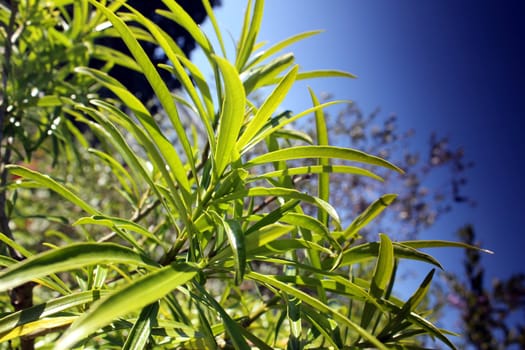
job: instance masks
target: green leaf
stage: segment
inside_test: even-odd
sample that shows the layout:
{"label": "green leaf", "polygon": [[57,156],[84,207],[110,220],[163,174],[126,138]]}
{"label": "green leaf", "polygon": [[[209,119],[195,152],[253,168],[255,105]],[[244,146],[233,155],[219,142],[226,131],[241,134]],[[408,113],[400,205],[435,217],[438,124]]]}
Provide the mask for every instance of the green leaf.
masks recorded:
{"label": "green leaf", "polygon": [[209,294],[200,284],[194,283],[199,292],[204,296],[212,309],[220,315],[223,324],[236,350],[249,350],[251,349],[242,335],[243,333],[239,324],[232,319],[220,304],[216,301],[214,297]]}
{"label": "green leaf", "polygon": [[233,255],[235,263],[235,282],[238,286],[242,282],[244,275],[246,267],[246,252],[245,239],[244,234],[239,223],[235,221],[230,220],[224,221],[223,219],[223,226],[225,230],[229,243],[232,248]]}
{"label": "green leaf", "polygon": [[347,229],[343,233],[345,240],[350,240],[355,238],[361,228],[362,229],[364,227],[377,216],[396,199],[397,195],[395,194],[385,194],[371,204],[360,214],[354,219]]}
{"label": "green leaf", "polygon": [[41,318],[45,318],[56,314],[62,311],[68,310],[78,306],[90,303],[110,294],[112,292],[108,290],[92,290],[71,294],[63,297],[57,298],[43,304],[36,305],[29,308],[8,314],[0,319],[0,333],[5,341],[7,341],[7,332],[11,331],[16,337],[16,328],[22,327],[26,324],[34,322]]}
{"label": "green leaf", "polygon": [[254,175],[248,180],[257,180],[263,178],[278,178],[284,176],[305,175],[310,174],[333,173],[343,173],[352,174],[369,177],[379,181],[385,181],[381,177],[365,169],[353,166],[339,165],[312,165],[308,166],[304,166],[292,168],[287,168],[266,173],[259,175]]}
{"label": "green leaf", "polygon": [[100,213],[90,205],[64,186],[60,184],[47,175],[44,175],[40,173],[21,166],[15,165],[7,165],[6,168],[9,169],[10,174],[20,176],[20,177],[34,181],[37,184],[42,187],[47,188],[55,192],[67,200],[76,205],[82,209],[89,214],[96,215]]}
{"label": "green leaf", "polygon": [[460,242],[446,241],[438,240],[417,240],[413,241],[403,241],[402,244],[406,246],[418,249],[429,248],[436,248],[451,247],[471,249],[478,250],[490,254],[494,254],[494,252],[490,250],[485,249],[475,246]]}
{"label": "green leaf", "polygon": [[273,187],[269,188],[261,187],[256,187],[246,190],[238,191],[218,199],[217,202],[226,202],[237,199],[256,196],[277,197],[282,197],[286,199],[298,199],[315,205],[328,213],[334,220],[334,224],[339,225],[339,217],[335,209],[328,203],[318,198],[299,191],[298,190],[281,187]]}
{"label": "green leaf", "polygon": [[221,52],[226,59],[226,51],[222,37],[221,31],[220,30],[212,7],[210,4],[209,0],[203,0],[203,6],[205,7],[206,13],[210,21],[211,22],[218,41],[221,48]]}
{"label": "green leaf", "polygon": [[330,101],[317,106],[309,108],[297,114],[292,116],[290,112],[288,111],[278,116],[277,120],[272,119],[268,125],[263,129],[261,131],[244,149],[244,153],[250,149],[258,143],[265,139],[270,135],[274,133],[283,129],[287,125],[309,114],[314,112],[319,109],[324,108],[335,105],[344,103],[345,104],[349,103],[349,101]]}
{"label": "green leaf", "polygon": [[[374,298],[379,299],[383,297],[385,290],[392,278],[394,269],[394,249],[391,241],[386,235],[380,234],[379,252],[376,265],[374,271],[369,292]],[[370,303],[366,303],[363,312],[361,320],[361,326],[366,329],[372,320],[376,310],[376,306]]]}
{"label": "green leaf", "polygon": [[283,78],[276,76],[280,73],[286,70],[293,64],[294,60],[293,54],[286,54],[277,58],[262,66],[255,67],[241,73],[240,77],[243,82],[243,85],[247,95],[248,95],[260,87],[268,85],[278,84]]}
{"label": "green leaf", "polygon": [[[296,227],[305,229],[316,234],[320,235],[326,239],[333,247],[339,251],[342,249],[339,244],[334,238],[331,234],[327,226],[318,220],[310,216],[299,213],[287,213],[280,221],[284,223],[290,224]],[[304,239],[309,239],[306,234]]]}
{"label": "green leaf", "polygon": [[325,315],[317,312],[312,308],[308,306],[303,306],[302,311],[305,317],[320,333],[329,344],[335,349],[342,348],[342,342],[336,342],[333,331],[337,326],[338,324]]}
{"label": "green leaf", "polygon": [[276,279],[270,276],[266,276],[252,271],[247,273],[246,277],[262,283],[267,284],[285,292],[289,295],[293,296],[305,303],[311,306],[318,311],[332,316],[334,320],[347,327],[355,331],[378,349],[387,350],[387,347],[373,335],[339,312],[306,293]]}
{"label": "green leaf", "polygon": [[142,266],[151,268],[155,268],[159,265],[147,257],[138,254],[132,250],[123,246],[111,243],[79,243],[50,250],[30,257],[15,265],[13,265],[0,273],[0,291],[11,289],[22,284],[38,278],[59,272],[71,270],[91,265],[104,264],[126,264],[134,266]]}
{"label": "green leaf", "polygon": [[143,49],[138,42],[133,33],[125,23],[110,10],[94,0],[89,0],[91,4],[98,8],[108,19],[119,33],[122,39],[142,70],[143,73],[154,91],[156,96],[163,107],[176,131],[190,165],[195,174],[195,168],[192,150],[186,135],[185,130],[180,120],[175,103],[169,90],[151,61]]}
{"label": "green leaf", "polygon": [[[250,256],[253,251],[279,238],[293,230],[294,226],[274,224],[270,226],[266,226],[248,234],[245,237],[246,255]],[[231,258],[232,254],[232,248],[230,244],[210,259],[210,264],[225,259]]]}
{"label": "green leaf", "polygon": [[124,350],[141,350],[145,348],[148,342],[151,332],[152,327],[156,322],[157,315],[159,310],[159,302],[155,302],[143,308],[138,318],[134,324],[122,348]]}
{"label": "green leaf", "polygon": [[322,30],[315,30],[313,31],[309,31],[294,35],[274,45],[268,49],[264,51],[251,62],[248,66],[253,66],[258,63],[266,59],[294,43],[302,40],[314,35],[316,35],[322,32]]}
{"label": "green leaf", "polygon": [[231,154],[235,151],[235,145],[243,122],[246,102],[246,96],[237,71],[227,60],[217,56],[214,56],[224,80],[224,96],[221,108],[217,137],[217,145],[214,150],[214,157],[216,168],[216,173],[219,177],[228,165],[231,162],[236,160],[239,156]]}
{"label": "green leaf", "polygon": [[[370,242],[355,246],[354,246],[345,251],[339,266],[345,266],[360,262],[366,261],[377,257],[379,250],[379,243],[375,242]],[[426,262],[436,266],[442,269],[441,264],[436,259],[429,255],[414,248],[404,244],[404,242],[394,242],[393,244],[395,257]]]}
{"label": "green leaf", "polygon": [[69,325],[79,317],[75,315],[76,316],[56,316],[52,317],[40,318],[32,322],[26,323],[24,325],[16,327],[4,334],[0,335],[0,342],[4,343],[12,339],[19,338],[25,336],[29,334],[34,334],[40,331],[52,330],[64,327]]}
{"label": "green leaf", "polygon": [[264,1],[260,0],[255,0],[255,4],[253,10],[253,15],[251,12],[251,7],[252,1],[250,0],[247,6],[241,35],[241,39],[238,45],[237,55],[235,65],[239,71],[242,71],[245,65],[253,51],[253,50],[261,24],[263,15]]}
{"label": "green leaf", "polygon": [[[134,123],[130,117],[114,106],[103,101],[91,100],[91,103],[111,112],[113,117],[128,130],[138,137],[148,151],[152,160],[163,173],[166,180],[171,179],[170,171],[174,175],[177,182],[183,190],[182,193],[187,202],[189,202],[189,184],[184,166],[173,145],[162,132],[142,102],[117,81],[105,73],[90,68],[78,67],[74,71],[91,77],[117,95],[135,115],[142,125],[141,133],[133,132],[137,130],[138,126]],[[165,170],[166,165],[169,165],[170,173]],[[143,130],[147,132],[148,137],[147,139]],[[170,186],[175,189],[174,185]]]}
{"label": "green leaf", "polygon": [[251,160],[245,164],[245,167],[252,167],[256,165],[278,161],[287,161],[296,159],[319,158],[339,159],[380,166],[403,173],[401,169],[387,161],[381,158],[367,154],[367,153],[353,149],[333,146],[296,146],[267,153],[259,156]]}
{"label": "green leaf", "polygon": [[[324,289],[340,296],[345,296],[357,300],[369,302],[373,304],[378,308],[385,311],[389,309],[381,305],[379,301],[375,299],[363,288],[352,282],[347,278],[341,276],[334,273],[327,273],[321,270],[310,267],[304,271],[309,271],[315,273],[320,277],[293,276],[275,275],[272,277],[282,282],[292,284],[298,286],[310,288],[315,287],[321,287]],[[301,265],[297,265],[297,268],[305,268]]]}
{"label": "green leaf", "polygon": [[[353,79],[358,77],[350,73],[344,71],[336,70],[314,70],[316,71],[299,72],[297,76],[297,80],[303,80],[317,78],[351,78]],[[272,84],[276,83],[276,78],[271,82]]]}
{"label": "green leaf", "polygon": [[245,145],[256,135],[265,124],[271,115],[280,105],[295,81],[295,77],[299,66],[296,66],[290,70],[266,99],[253,118],[249,122],[246,128],[237,142],[237,148],[239,153]]}
{"label": "green leaf", "polygon": [[281,220],[285,214],[294,209],[300,202],[299,200],[290,200],[281,205],[277,208],[271,212],[261,217],[256,217],[256,222],[246,230],[245,234],[248,235],[253,232],[261,228],[275,223]]}
{"label": "green leaf", "polygon": [[403,321],[408,319],[409,316],[424,299],[429,289],[435,270],[436,269],[432,269],[427,275],[419,287],[416,291],[405,303],[402,307],[400,312],[397,312],[395,316],[381,332],[382,336],[394,335],[400,332],[403,328]]}
{"label": "green leaf", "polygon": [[213,49],[205,35],[198,25],[184,9],[184,8],[175,1],[171,0],[163,0],[163,3],[168,7],[170,11],[160,10],[156,10],[156,13],[169,19],[170,19],[185,29],[193,38],[196,42],[204,51],[208,55],[213,54]]}
{"label": "green leaf", "polygon": [[[317,109],[315,112],[317,143],[320,146],[329,146],[328,133],[323,109]],[[328,173],[321,173],[318,177],[318,197],[328,202],[330,193],[330,178]],[[314,107],[319,106],[320,104],[317,97],[311,88],[308,89],[311,97],[312,103]],[[328,218],[325,212],[318,211],[318,219],[327,226],[328,224]],[[322,166],[330,166],[330,159],[326,158],[318,158],[318,164]]]}
{"label": "green leaf", "polygon": [[160,299],[178,287],[188,282],[197,274],[198,270],[196,267],[183,263],[173,263],[156,271],[150,273],[132,282],[119,291],[101,300],[95,304],[85,313],[71,325],[71,326],[58,341],[55,347],[57,349],[68,349],[78,342],[91,334],[97,330],[109,324],[118,318],[152,303]]}
{"label": "green leaf", "polygon": [[302,348],[301,345],[302,322],[301,313],[301,301],[296,297],[285,296],[285,298],[287,309],[287,314],[288,320],[290,327],[290,334],[289,339],[287,345],[287,350],[298,350]]}
{"label": "green leaf", "polygon": [[73,225],[99,225],[104,226],[110,228],[116,227],[122,229],[132,231],[140,234],[156,243],[160,247],[168,248],[168,244],[162,241],[157,237],[146,229],[140,225],[132,221],[115,217],[111,217],[102,215],[97,215],[95,216],[79,218]]}
{"label": "green leaf", "polygon": [[330,256],[334,255],[330,250],[320,245],[313,242],[301,239],[295,238],[293,239],[282,239],[269,242],[265,245],[256,249],[249,249],[250,256],[254,255],[255,257],[260,256],[271,256],[277,254],[282,254],[289,251],[293,252],[299,249],[305,249],[312,250],[324,253]]}

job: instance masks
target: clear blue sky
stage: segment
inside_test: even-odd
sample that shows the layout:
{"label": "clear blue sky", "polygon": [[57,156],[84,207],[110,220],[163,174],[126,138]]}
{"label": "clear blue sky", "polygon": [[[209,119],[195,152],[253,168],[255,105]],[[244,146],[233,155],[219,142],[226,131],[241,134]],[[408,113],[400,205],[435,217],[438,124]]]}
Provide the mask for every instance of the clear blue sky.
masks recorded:
{"label": "clear blue sky", "polygon": [[[325,29],[324,33],[292,47],[302,69],[337,68],[357,74],[358,80],[318,80],[309,83],[317,93],[330,92],[337,98],[353,100],[368,113],[379,105],[384,114],[396,113],[404,129],[414,128],[422,145],[433,131],[450,136],[453,144],[465,147],[466,156],[475,162],[475,168],[469,174],[468,192],[478,203],[477,208],[461,208],[446,216],[431,230],[423,234],[422,238],[453,239],[458,227],[471,222],[484,246],[497,252],[484,260],[491,276],[504,276],[511,272],[525,272],[524,263],[525,233],[523,227],[525,189],[523,171],[525,144],[522,138],[525,122],[525,0],[508,0],[503,2],[479,0],[460,1],[454,0],[427,1],[409,0],[386,1],[366,0],[307,0],[299,1],[267,0],[260,39],[274,43],[299,32],[315,29]],[[217,12],[220,25],[231,31],[234,39],[239,33],[246,0],[223,0],[223,6]],[[457,269],[462,258],[462,251],[444,250],[435,252],[448,269]],[[309,99],[304,87],[295,92],[287,102],[292,109],[307,106]]]}

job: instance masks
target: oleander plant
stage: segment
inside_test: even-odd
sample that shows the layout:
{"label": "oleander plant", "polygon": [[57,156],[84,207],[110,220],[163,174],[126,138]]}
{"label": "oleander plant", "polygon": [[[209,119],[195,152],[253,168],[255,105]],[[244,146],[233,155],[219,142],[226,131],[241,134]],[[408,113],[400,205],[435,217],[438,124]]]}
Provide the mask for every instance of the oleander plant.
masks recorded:
{"label": "oleander plant", "polygon": [[[399,167],[374,155],[354,149],[330,145],[323,109],[346,101],[320,102],[314,90],[305,90],[312,102],[301,111],[283,111],[283,100],[297,80],[324,78],[354,78],[351,74],[335,70],[301,71],[288,47],[319,32],[302,33],[270,46],[257,40],[262,20],[264,0],[247,1],[243,27],[233,50],[229,51],[208,0],[201,0],[215,33],[206,34],[176,0],[163,0],[156,14],[185,29],[204,53],[208,63],[203,67],[195,65],[167,32],[124,1],[86,0],[16,0],[0,4],[0,35],[2,55],[1,125],[0,264],[0,349],[294,349],[425,348],[425,344],[454,348],[449,331],[438,328],[424,302],[438,261],[421,249],[437,247],[469,247],[461,243],[437,241],[392,241],[386,233],[376,233],[377,241],[362,241],[360,231],[395,200],[396,194],[381,195],[345,226],[340,219],[341,209],[330,204],[331,173],[344,174],[348,180],[359,175],[381,181],[374,169],[383,168],[402,173]],[[396,296],[396,269],[401,258],[428,262],[430,272],[406,301]],[[141,73],[155,94],[153,101],[142,101],[110,74],[116,65]],[[153,64],[142,45],[155,43],[168,59],[165,64]],[[103,37],[120,38],[127,47],[126,53],[98,43]],[[314,116],[316,134],[313,138],[301,128],[300,118]],[[162,71],[180,82],[181,88],[171,92]]]}

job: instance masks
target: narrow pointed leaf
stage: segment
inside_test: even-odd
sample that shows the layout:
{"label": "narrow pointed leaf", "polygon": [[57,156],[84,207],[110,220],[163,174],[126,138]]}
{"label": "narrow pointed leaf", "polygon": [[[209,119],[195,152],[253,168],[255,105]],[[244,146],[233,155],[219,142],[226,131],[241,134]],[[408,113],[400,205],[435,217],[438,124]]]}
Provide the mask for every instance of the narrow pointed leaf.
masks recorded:
{"label": "narrow pointed leaf", "polygon": [[314,112],[318,109],[324,108],[335,105],[340,104],[346,104],[350,101],[337,100],[339,101],[332,101],[321,104],[321,105],[309,108],[297,114],[293,115],[289,112],[284,113],[285,118],[281,118],[277,121],[272,120],[270,124],[261,131],[244,149],[244,153],[258,143],[265,139],[270,135],[274,133],[283,129],[287,125],[309,114]]}
{"label": "narrow pointed leaf", "polygon": [[109,324],[118,318],[139,309],[160,299],[178,287],[186,283],[196,275],[198,270],[193,266],[183,263],[173,263],[134,281],[119,291],[100,301],[93,305],[91,309],[73,323],[71,327],[65,332],[56,345],[55,349],[67,349],[99,329]]}
{"label": "narrow pointed leaf", "polygon": [[22,337],[31,334],[35,334],[39,332],[43,332],[47,330],[52,330],[60,327],[64,327],[69,325],[79,317],[77,316],[58,316],[52,317],[40,318],[32,322],[27,323],[23,325],[17,326],[4,334],[0,335],[0,342],[6,342],[13,339]]}
{"label": "narrow pointed leaf", "polygon": [[[246,252],[247,256],[251,256],[251,253],[255,250],[279,238],[293,230],[293,226],[285,225],[281,225],[275,224],[270,226],[266,226],[251,233],[246,235],[245,240]],[[214,257],[210,259],[210,263],[214,262],[231,257],[233,253],[232,251],[232,247],[229,245],[214,256]]]}
{"label": "narrow pointed leaf", "polygon": [[336,321],[349,328],[357,332],[361,336],[372,344],[378,349],[387,350],[387,347],[373,335],[345,316],[334,309],[302,291],[299,290],[285,283],[278,281],[272,277],[263,275],[255,272],[248,272],[245,277],[276,287],[275,288],[282,290],[288,294],[296,297],[303,302],[310,305],[320,312],[330,314]]}
{"label": "narrow pointed leaf", "polygon": [[255,179],[286,176],[303,175],[311,174],[332,173],[342,173],[351,174],[369,177],[379,181],[385,181],[381,177],[365,169],[359,167],[342,165],[312,165],[310,166],[305,166],[292,168],[288,168],[269,172],[261,175],[255,175],[250,179],[257,180]]}
{"label": "narrow pointed leaf", "polygon": [[89,214],[94,215],[98,214],[98,211],[70,190],[47,175],[44,175],[40,173],[21,166],[15,165],[6,165],[11,175],[17,175],[23,178],[28,179],[33,181],[42,187],[47,188],[55,192],[61,196],[65,199],[76,205],[82,209]]}
{"label": "narrow pointed leaf", "polygon": [[243,122],[246,102],[246,96],[237,71],[228,61],[215,55],[214,57],[224,78],[224,97],[222,103],[217,138],[217,146],[215,150],[214,158],[216,166],[216,171],[217,175],[221,174],[230,162],[234,160],[232,154],[234,150],[238,135]]}
{"label": "narrow pointed leaf", "polygon": [[489,254],[493,254],[494,252],[490,250],[481,248],[476,246],[467,244],[462,242],[447,241],[437,240],[418,240],[416,241],[407,241],[401,242],[405,245],[414,248],[418,249],[429,248],[436,248],[451,247],[471,249],[478,250]]}
{"label": "narrow pointed leaf", "polygon": [[209,55],[214,52],[209,42],[204,33],[199,26],[184,9],[184,8],[175,1],[171,0],[163,0],[163,3],[168,7],[170,11],[161,10],[157,10],[156,13],[172,20],[178,24],[186,30],[205,52],[208,56]]}
{"label": "narrow pointed leaf", "polygon": [[261,155],[251,160],[245,164],[245,167],[250,167],[261,164],[278,161],[285,161],[297,159],[318,158],[324,158],[339,159],[380,166],[403,173],[401,169],[387,161],[381,158],[354,149],[332,146],[297,146],[295,147],[282,149]]}
{"label": "narrow pointed leaf", "polygon": [[194,162],[192,150],[186,135],[185,130],[180,120],[176,106],[169,90],[145,52],[138,42],[133,33],[125,23],[110,10],[94,0],[90,0],[90,3],[102,11],[118,32],[129,50],[141,68],[144,75],[154,91],[156,96],[166,112],[172,124],[176,131],[192,170],[194,170]]}
{"label": "narrow pointed leaf", "polygon": [[265,51],[254,60],[251,62],[249,66],[252,66],[266,59],[275,54],[294,43],[302,40],[314,35],[316,35],[322,32],[322,30],[315,30],[313,31],[309,31],[294,35],[274,45]]}
{"label": "narrow pointed leaf", "polygon": [[[380,236],[379,253],[373,275],[369,293],[375,298],[378,299],[382,298],[388,285],[391,280],[394,269],[394,251],[392,243],[386,235],[382,234]],[[370,323],[376,311],[376,307],[370,303],[366,303],[363,312],[361,322],[361,326],[366,329]]]}
{"label": "narrow pointed leaf", "polygon": [[[314,114],[315,114],[316,127],[317,143],[320,146],[325,146],[329,145],[328,134],[324,113],[323,109],[317,109]],[[318,175],[318,197],[328,202],[330,193],[330,177],[328,173],[322,173]],[[308,89],[311,97],[312,103],[314,107],[319,106],[320,104],[317,97],[311,88]],[[325,212],[318,211],[318,219],[326,225],[328,225],[328,217]],[[330,159],[326,158],[318,158],[318,164],[322,166],[330,166]]]}
{"label": "narrow pointed leaf", "polygon": [[234,255],[235,267],[235,282],[238,286],[242,282],[244,275],[246,267],[246,252],[245,239],[244,234],[238,222],[233,221],[229,220],[229,221],[222,222],[230,245],[232,249]]}
{"label": "narrow pointed leaf", "polygon": [[195,284],[201,293],[206,297],[206,301],[210,304],[211,308],[221,316],[224,327],[228,334],[236,350],[251,350],[250,346],[247,344],[246,340],[242,335],[243,333],[239,324],[233,320],[220,304],[216,301],[214,297],[209,294],[201,285]]}
{"label": "narrow pointed leaf", "polygon": [[[299,72],[297,76],[297,80],[303,80],[317,78],[356,78],[356,76],[350,73],[344,71],[336,70],[314,70],[316,71],[300,72]],[[275,79],[274,82],[275,84]]]}
{"label": "narrow pointed leaf", "polygon": [[354,238],[358,234],[359,230],[367,225],[371,221],[381,213],[387,207],[394,201],[397,196],[396,194],[385,194],[375,201],[370,205],[358,216],[354,219],[347,229],[343,233],[345,239],[348,240]]}
{"label": "narrow pointed leaf", "polygon": [[340,223],[339,216],[334,208],[328,203],[318,198],[299,191],[298,190],[281,187],[266,188],[264,187],[254,187],[246,190],[235,192],[230,195],[218,199],[217,202],[226,202],[237,199],[242,198],[255,196],[278,197],[282,197],[288,199],[299,199],[303,201],[311,203],[326,211],[334,220],[335,225]]}
{"label": "narrow pointed leaf", "polygon": [[[249,58],[253,51],[253,50],[261,24],[263,15],[264,1],[260,0],[255,0],[255,4],[251,16],[245,16],[245,21],[243,25],[243,31],[239,45],[235,65],[240,72],[244,67]],[[251,2],[247,8],[247,14],[249,14],[251,10],[250,6]],[[247,20],[251,20],[248,25]]]}
{"label": "narrow pointed leaf", "polygon": [[249,123],[237,142],[237,147],[239,151],[257,134],[267,121],[271,115],[280,105],[286,96],[289,90],[292,86],[295,80],[295,76],[299,66],[295,66],[290,72],[286,74],[277,86],[265,100],[262,106],[258,110],[256,114]]}
{"label": "narrow pointed leaf", "polygon": [[25,260],[4,270],[0,274],[0,291],[4,291],[40,277],[43,277],[54,273],[71,270],[91,265],[104,264],[126,264],[134,266],[142,266],[156,269],[157,263],[146,257],[138,254],[132,250],[123,246],[111,243],[78,243],[71,245],[54,249],[32,256]]}
{"label": "narrow pointed leaf", "polygon": [[[371,242],[358,245],[350,248],[344,252],[341,263],[340,261],[341,266],[345,266],[369,260],[377,257],[379,249],[379,243],[375,242]],[[395,257],[426,262],[442,269],[443,268],[439,262],[431,256],[414,248],[399,242],[394,242],[393,244]]]}
{"label": "narrow pointed leaf", "polygon": [[431,280],[432,280],[435,270],[436,269],[432,269],[427,275],[419,287],[416,291],[406,302],[402,307],[400,312],[396,315],[382,331],[381,334],[384,335],[390,334],[394,335],[402,330],[403,321],[408,319],[408,317],[424,299],[429,289]]}
{"label": "narrow pointed leaf", "polygon": [[141,312],[138,318],[134,324],[121,350],[141,350],[145,348],[148,342],[151,332],[153,326],[156,321],[157,316],[159,309],[159,303],[155,302],[145,307]]}
{"label": "narrow pointed leaf", "polygon": [[84,217],[77,220],[73,225],[99,225],[104,226],[110,228],[116,227],[138,233],[143,236],[155,242],[161,247],[167,247],[167,243],[163,242],[157,237],[146,229],[140,225],[132,221],[115,217],[111,217],[102,215],[98,215],[90,217]]}
{"label": "narrow pointed leaf", "polygon": [[248,95],[260,87],[270,85],[277,84],[283,79],[277,75],[289,68],[294,63],[294,55],[289,53],[281,56],[262,66],[257,66],[241,73],[240,77],[242,81],[247,95]]}
{"label": "narrow pointed leaf", "polygon": [[62,311],[68,310],[81,305],[93,302],[101,298],[110,294],[111,292],[107,290],[93,290],[72,294],[52,300],[43,304],[38,305],[19,311],[7,315],[0,319],[0,334],[4,334],[17,326],[21,326],[27,323],[33,322],[39,319],[54,315]]}

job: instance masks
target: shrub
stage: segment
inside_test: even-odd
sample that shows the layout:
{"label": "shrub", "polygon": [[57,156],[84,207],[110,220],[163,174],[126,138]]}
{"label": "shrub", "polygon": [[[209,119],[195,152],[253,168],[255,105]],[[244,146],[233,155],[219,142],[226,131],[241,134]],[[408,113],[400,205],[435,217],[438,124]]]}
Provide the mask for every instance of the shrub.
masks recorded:
{"label": "shrub", "polygon": [[[440,268],[439,262],[420,248],[463,245],[437,241],[393,242],[383,233],[377,242],[355,243],[360,231],[395,199],[394,193],[381,196],[346,227],[342,227],[337,210],[329,202],[331,172],[382,179],[373,173],[378,166],[402,173],[398,167],[378,157],[354,149],[330,146],[322,108],[345,101],[320,102],[311,90],[312,106],[298,113],[278,113],[284,97],[297,80],[324,77],[353,77],[348,73],[332,70],[300,72],[292,54],[281,52],[291,44],[316,33],[302,33],[263,50],[256,37],[262,20],[263,1],[248,2],[243,29],[232,61],[227,59],[222,38],[208,0],[203,0],[218,37],[219,51],[176,1],[167,0],[157,13],[186,29],[205,52],[214,80],[206,80],[202,68],[194,65],[167,34],[153,22],[123,2],[55,1],[19,3],[17,8],[1,8],[5,54],[3,76],[27,72],[21,67],[30,62],[41,78],[24,77],[15,85],[13,75],[4,85],[4,103],[17,108],[3,108],[3,125],[14,115],[16,120],[34,123],[15,132],[12,126],[5,127],[3,161],[12,177],[3,193],[9,218],[16,228],[23,218],[17,209],[33,200],[34,193],[52,193],[42,200],[47,220],[61,218],[52,241],[20,229],[0,235],[9,250],[0,260],[7,268],[0,273],[0,291],[33,288],[37,304],[6,312],[0,320],[0,341],[26,340],[26,344],[38,337],[39,346],[136,349],[143,348],[355,348],[420,347],[423,334],[454,348],[444,332],[427,320],[428,311],[419,307],[431,283],[433,269],[407,301],[394,297],[397,259],[419,259]],[[162,121],[107,71],[117,63],[142,73],[155,93]],[[56,160],[57,168],[23,166],[5,155],[7,149],[17,150],[20,160],[27,162],[37,149]],[[92,45],[97,35],[121,36],[131,55]],[[157,42],[172,64],[154,66],[140,42]],[[309,114],[315,114],[316,141],[293,127],[293,122]],[[69,120],[86,123],[98,140],[97,148],[85,153],[88,143]],[[181,83],[182,91],[170,92],[158,69],[170,71]],[[32,92],[32,84],[50,84],[53,88],[40,88],[28,105],[17,97]],[[54,63],[47,63],[48,53],[30,52],[29,47],[49,44]],[[314,194],[303,191],[302,183],[315,176],[318,180]],[[184,126],[180,108],[189,109],[195,126]],[[89,59],[95,56],[107,63],[100,69],[89,68]],[[110,178],[111,189],[91,178],[102,175]],[[59,176],[66,166],[75,176]],[[99,165],[98,171],[84,167],[86,162]],[[206,133],[201,139],[195,135],[196,126]],[[111,98],[98,94],[103,89],[112,93]],[[25,40],[12,40],[19,30]],[[57,195],[66,204],[65,208],[58,205]],[[72,5],[72,16],[63,8]],[[33,20],[46,13],[46,20]]]}

